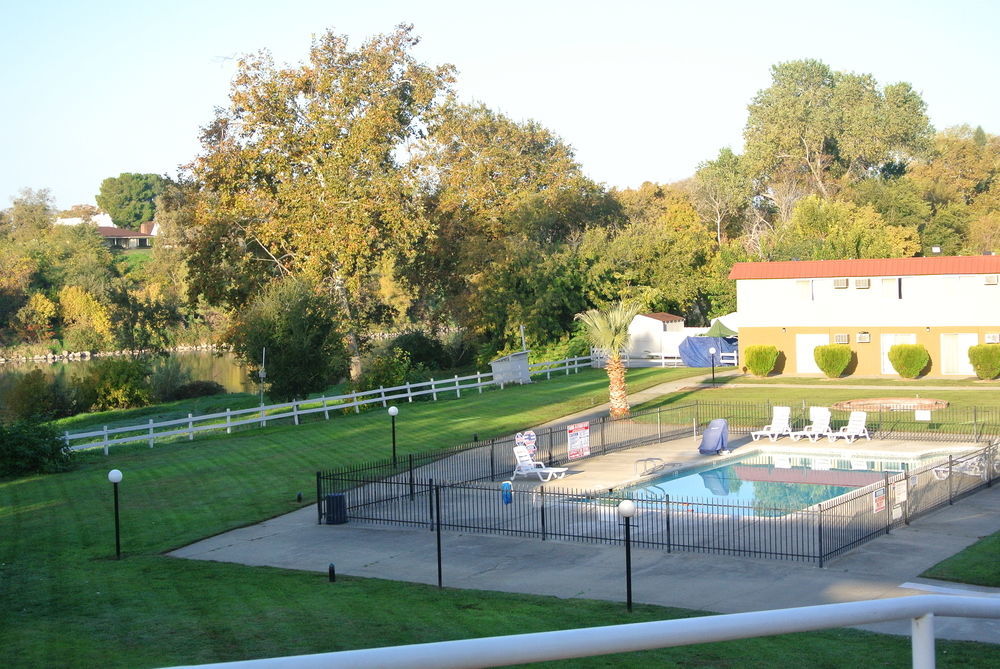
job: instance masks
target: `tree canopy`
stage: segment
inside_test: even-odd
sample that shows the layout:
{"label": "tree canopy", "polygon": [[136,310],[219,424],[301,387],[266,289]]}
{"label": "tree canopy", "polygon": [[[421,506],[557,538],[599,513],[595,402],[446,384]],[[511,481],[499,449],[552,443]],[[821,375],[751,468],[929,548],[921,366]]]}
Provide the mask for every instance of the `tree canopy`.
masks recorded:
{"label": "tree canopy", "polygon": [[153,174],[122,173],[119,177],[109,177],[101,183],[100,190],[95,199],[97,203],[111,218],[118,227],[130,229],[138,229],[139,225],[153,220],[155,213],[155,200],[163,191],[167,182],[163,177]]}

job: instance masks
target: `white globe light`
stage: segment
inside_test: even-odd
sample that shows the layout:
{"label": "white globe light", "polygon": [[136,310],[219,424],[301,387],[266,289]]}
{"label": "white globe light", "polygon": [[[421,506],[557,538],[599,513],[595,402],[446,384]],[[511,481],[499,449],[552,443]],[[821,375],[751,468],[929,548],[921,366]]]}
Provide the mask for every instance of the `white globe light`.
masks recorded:
{"label": "white globe light", "polygon": [[711,355],[713,355],[716,353],[716,349],[714,347],[710,347],[708,350]]}
{"label": "white globe light", "polygon": [[624,500],[618,504],[617,508],[619,515],[626,518],[630,518],[634,516],[637,510],[635,503],[631,500]]}
{"label": "white globe light", "polygon": [[398,408],[395,406],[389,407],[388,412],[389,416],[395,417],[398,413]]}
{"label": "white globe light", "polygon": [[122,472],[118,469],[114,469],[108,472],[108,480],[113,483],[118,483],[122,480],[123,476]]}

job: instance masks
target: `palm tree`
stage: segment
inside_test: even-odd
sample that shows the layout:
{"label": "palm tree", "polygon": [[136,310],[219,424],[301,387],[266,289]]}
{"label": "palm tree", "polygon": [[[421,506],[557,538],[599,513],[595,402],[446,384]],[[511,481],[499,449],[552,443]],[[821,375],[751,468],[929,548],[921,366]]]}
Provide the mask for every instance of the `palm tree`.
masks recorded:
{"label": "palm tree", "polygon": [[634,317],[641,311],[642,304],[634,300],[622,300],[604,310],[592,309],[574,317],[584,323],[586,337],[591,346],[606,351],[608,356],[606,367],[609,381],[610,414],[613,419],[627,416],[629,412],[625,378],[626,369],[621,360],[621,354],[629,345],[629,326]]}

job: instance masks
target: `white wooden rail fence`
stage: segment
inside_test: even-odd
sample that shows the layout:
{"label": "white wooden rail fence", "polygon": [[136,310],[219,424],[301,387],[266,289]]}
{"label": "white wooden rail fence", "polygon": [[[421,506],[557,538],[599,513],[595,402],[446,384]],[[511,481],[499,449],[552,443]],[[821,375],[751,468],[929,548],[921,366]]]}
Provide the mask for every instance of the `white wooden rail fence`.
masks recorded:
{"label": "white wooden rail fence", "polygon": [[[435,401],[442,395],[461,397],[463,391],[482,391],[484,387],[498,385],[503,390],[504,384],[493,379],[493,373],[478,373],[474,375],[460,376],[392,387],[283,403],[195,416],[189,413],[187,417],[160,421],[149,419],[148,423],[84,432],[64,432],[63,439],[70,450],[103,448],[104,454],[108,454],[110,446],[146,441],[151,449],[157,440],[185,436],[191,441],[197,433],[224,430],[230,434],[235,427],[257,424],[264,428],[268,422],[291,418],[297,426],[302,416],[321,413],[329,420],[330,412],[353,408],[357,414],[362,406],[378,404],[385,408],[390,401],[405,400],[412,403],[414,398],[429,395]],[[529,373],[533,376],[576,373],[582,368],[591,367],[590,356],[571,358],[557,361],[529,364]]]}

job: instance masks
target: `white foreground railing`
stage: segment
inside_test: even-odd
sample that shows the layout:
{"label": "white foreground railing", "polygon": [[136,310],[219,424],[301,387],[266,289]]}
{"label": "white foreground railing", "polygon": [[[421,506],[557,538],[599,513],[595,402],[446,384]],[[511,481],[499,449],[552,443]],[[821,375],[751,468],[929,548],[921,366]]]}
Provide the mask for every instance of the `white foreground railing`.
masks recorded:
{"label": "white foreground railing", "polygon": [[933,669],[935,662],[934,617],[1000,618],[1000,599],[990,597],[923,595],[917,596],[651,622],[422,644],[200,665],[201,669],[216,667],[255,669],[363,669],[390,667],[404,669],[452,669],[500,666],[601,655],[828,629],[896,620],[911,619],[912,666],[916,669]]}
{"label": "white foreground railing", "polygon": [[[73,433],[66,431],[63,436],[64,443],[72,450],[102,448],[106,456],[110,446],[130,443],[145,442],[152,448],[158,440],[186,435],[191,441],[197,433],[225,430],[228,434],[236,427],[247,425],[266,426],[269,421],[292,419],[297,426],[301,416],[322,413],[325,419],[330,419],[330,412],[353,408],[357,414],[362,406],[379,403],[383,408],[393,401],[413,402],[415,397],[430,396],[435,402],[439,395],[461,397],[463,390],[474,390],[481,393],[484,387],[498,385],[502,389],[504,384],[495,380],[492,373],[477,373],[473,375],[440,379],[394,387],[296,401],[288,403],[268,405],[239,410],[197,415],[190,414],[186,417],[161,421],[150,419],[147,423],[100,430]],[[575,373],[591,366],[591,357],[576,357],[557,361],[529,364],[529,374],[533,376]]]}

